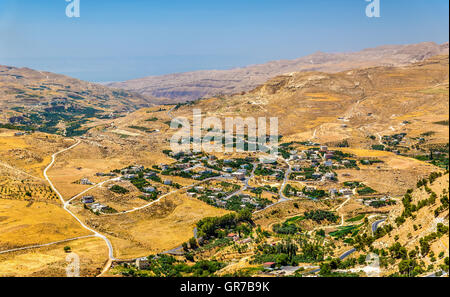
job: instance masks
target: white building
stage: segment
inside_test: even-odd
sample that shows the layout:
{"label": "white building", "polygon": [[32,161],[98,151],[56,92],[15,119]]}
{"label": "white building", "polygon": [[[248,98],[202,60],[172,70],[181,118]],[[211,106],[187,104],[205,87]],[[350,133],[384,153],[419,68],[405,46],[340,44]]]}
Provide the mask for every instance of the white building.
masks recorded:
{"label": "white building", "polygon": [[137,175],[135,174],[127,174],[121,177],[123,178],[121,179],[128,180],[132,179],[137,178]]}
{"label": "white building", "polygon": [[233,176],[234,177],[238,180],[244,180],[245,178],[245,173],[240,172],[236,172],[232,174]]}
{"label": "white building", "polygon": [[142,258],[138,258],[135,263],[137,268],[141,270],[146,269],[148,269],[150,266],[150,262],[148,258],[144,257]]}
{"label": "white building", "polygon": [[156,191],[157,190],[153,187],[146,187],[142,189],[144,190],[143,191],[148,193],[152,193]]}
{"label": "white building", "polygon": [[91,185],[94,183],[90,182],[91,181],[87,178],[82,178],[84,179],[81,179],[80,183],[83,185]]}
{"label": "white building", "polygon": [[334,180],[335,178],[335,174],[331,172],[329,172],[325,174],[324,177],[325,180]]}
{"label": "white building", "polygon": [[353,191],[349,189],[345,188],[344,189],[340,189],[339,192],[340,193],[345,196],[351,196],[353,193]]}
{"label": "white building", "polygon": [[108,207],[99,203],[95,203],[90,206],[93,211],[97,212],[101,212],[107,209]]}

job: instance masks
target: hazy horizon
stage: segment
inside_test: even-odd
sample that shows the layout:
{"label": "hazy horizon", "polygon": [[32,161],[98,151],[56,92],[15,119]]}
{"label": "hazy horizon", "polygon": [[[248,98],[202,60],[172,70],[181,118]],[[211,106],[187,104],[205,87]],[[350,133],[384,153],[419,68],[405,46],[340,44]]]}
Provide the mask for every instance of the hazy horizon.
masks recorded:
{"label": "hazy horizon", "polygon": [[81,18],[68,18],[65,14],[66,2],[62,0],[27,1],[21,0],[3,0],[0,4],[0,64],[18,67],[24,67],[63,74],[80,79],[95,82],[123,81],[147,76],[213,69],[221,70],[278,60],[290,60],[309,55],[317,51],[332,53],[339,52],[353,52],[384,45],[430,42],[441,44],[448,41],[448,2],[439,0],[425,1],[391,1],[381,0],[381,18],[368,18],[365,14],[366,0],[333,1],[327,0],[300,3],[292,0],[273,1],[261,0],[214,2],[199,0],[189,2],[177,0],[167,1],[155,1],[81,0]]}

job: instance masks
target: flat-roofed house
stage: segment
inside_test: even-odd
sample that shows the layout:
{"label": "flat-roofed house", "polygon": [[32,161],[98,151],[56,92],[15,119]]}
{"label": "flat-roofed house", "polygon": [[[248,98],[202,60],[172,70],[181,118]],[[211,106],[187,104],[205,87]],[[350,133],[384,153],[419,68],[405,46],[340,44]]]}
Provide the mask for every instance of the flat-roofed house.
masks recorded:
{"label": "flat-roofed house", "polygon": [[151,193],[155,192],[157,190],[153,187],[144,187],[143,190],[144,192]]}
{"label": "flat-roofed house", "polygon": [[245,178],[245,173],[241,172],[236,172],[232,174],[237,180],[244,180]]}
{"label": "flat-roofed house", "polygon": [[89,204],[94,202],[95,200],[93,196],[84,196],[83,198],[82,196],[81,202],[84,204]]}
{"label": "flat-roofed house", "polygon": [[143,270],[150,268],[150,260],[146,257],[142,257],[137,259],[135,264],[138,269]]}

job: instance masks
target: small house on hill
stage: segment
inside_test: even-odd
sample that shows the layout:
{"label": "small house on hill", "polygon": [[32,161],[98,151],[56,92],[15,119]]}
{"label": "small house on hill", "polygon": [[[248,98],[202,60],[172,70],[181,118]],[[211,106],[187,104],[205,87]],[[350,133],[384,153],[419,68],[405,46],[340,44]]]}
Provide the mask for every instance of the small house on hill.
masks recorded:
{"label": "small house on hill", "polygon": [[150,268],[150,262],[148,258],[146,257],[142,257],[144,258],[139,258],[137,259],[135,264],[138,269],[142,270]]}
{"label": "small house on hill", "polygon": [[95,201],[93,196],[84,196],[83,198],[82,196],[81,202],[84,204],[89,204],[94,202]]}
{"label": "small house on hill", "polygon": [[93,184],[88,178],[85,178],[81,179],[80,183],[82,184],[80,185],[91,185]]}
{"label": "small house on hill", "polygon": [[143,191],[147,193],[152,193],[156,191],[157,190],[153,187],[145,187],[144,186]]}

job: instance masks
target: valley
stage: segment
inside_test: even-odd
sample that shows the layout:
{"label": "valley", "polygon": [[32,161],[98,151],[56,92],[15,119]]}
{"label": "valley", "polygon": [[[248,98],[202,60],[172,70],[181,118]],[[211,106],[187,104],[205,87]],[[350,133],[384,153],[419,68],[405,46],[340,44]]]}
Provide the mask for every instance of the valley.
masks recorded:
{"label": "valley", "polygon": [[[157,101],[129,93],[115,94],[109,88],[70,82],[70,89],[85,89],[91,93],[78,94],[82,99],[69,96],[60,109],[51,108],[55,96],[62,96],[61,90],[41,88],[38,96],[45,104],[16,101],[19,87],[30,94],[29,82],[1,81],[0,89],[6,97],[1,103],[2,113],[0,132],[0,276],[65,276],[66,256],[74,253],[80,257],[80,276],[136,277],[205,276],[422,276],[448,274],[448,55],[434,55],[427,59],[396,67],[389,65],[333,72],[298,72],[275,77],[251,90],[184,103],[161,105]],[[243,137],[248,149],[241,152],[173,152],[169,143],[176,130],[169,127],[174,119],[184,117],[193,121],[193,109],[200,109],[203,117],[277,117],[279,121],[280,142],[276,156],[248,151],[249,131]],[[29,70],[1,69],[18,80],[30,75]],[[97,92],[109,94],[108,106],[93,98]],[[33,78],[37,81],[62,79],[49,74]],[[66,122],[75,123],[77,129],[67,129]],[[36,119],[36,114],[49,114],[45,119]],[[90,113],[90,107],[100,112]]]}

